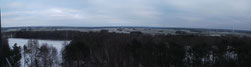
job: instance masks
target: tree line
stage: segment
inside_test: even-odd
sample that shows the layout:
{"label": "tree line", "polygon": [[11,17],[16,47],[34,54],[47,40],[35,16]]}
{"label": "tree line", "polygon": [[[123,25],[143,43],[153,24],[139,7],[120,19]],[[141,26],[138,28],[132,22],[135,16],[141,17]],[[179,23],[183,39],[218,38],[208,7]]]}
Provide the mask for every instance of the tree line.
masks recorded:
{"label": "tree line", "polygon": [[84,33],[73,39],[70,44],[66,46],[62,54],[64,59],[63,64],[64,67],[72,67],[70,66],[79,67],[246,67],[250,66],[251,60],[251,38],[247,37],[243,37],[229,36],[231,35],[217,37],[207,36],[183,35],[157,35],[135,34],[129,34],[107,33],[98,33],[91,32],[87,33]]}
{"label": "tree line", "polygon": [[[240,37],[228,35],[226,36],[219,36],[215,37],[211,36],[182,35],[150,35],[139,33],[133,33],[129,34],[119,33],[99,32],[95,32],[61,31],[48,32],[48,31],[29,31],[25,32],[15,32],[16,36],[14,37],[25,38],[53,39],[67,39],[71,40],[70,44],[65,46],[62,52],[62,56],[63,60],[61,66],[64,67],[249,67],[251,62],[251,37]],[[35,59],[30,60],[36,67],[36,58],[39,54],[46,56],[39,56],[40,59],[47,56],[51,56],[51,54],[47,54],[41,53],[42,45],[40,48],[36,47],[40,53],[36,55],[36,50],[37,49],[29,48],[35,52],[27,52],[35,55]],[[51,65],[46,63],[43,65]]]}

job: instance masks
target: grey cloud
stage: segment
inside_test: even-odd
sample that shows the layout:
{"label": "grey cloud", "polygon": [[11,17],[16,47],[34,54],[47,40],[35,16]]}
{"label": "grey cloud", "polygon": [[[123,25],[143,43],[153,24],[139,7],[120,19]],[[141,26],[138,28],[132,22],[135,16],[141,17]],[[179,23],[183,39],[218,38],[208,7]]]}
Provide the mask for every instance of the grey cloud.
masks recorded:
{"label": "grey cloud", "polygon": [[251,1],[247,0],[202,0],[161,0],[157,1],[147,0],[128,0],[124,1],[112,0],[75,0],[77,1],[59,0],[53,1],[47,0],[42,1],[32,1],[32,3],[27,2],[23,1],[15,1],[5,2],[9,4],[0,5],[3,9],[3,26],[22,26],[29,25],[42,26],[46,25],[61,26],[149,26],[172,27],[188,27],[211,28],[225,28],[230,29],[232,28],[250,30],[251,22],[249,22],[251,18],[250,13],[251,15],[251,9],[248,7],[251,6]]}

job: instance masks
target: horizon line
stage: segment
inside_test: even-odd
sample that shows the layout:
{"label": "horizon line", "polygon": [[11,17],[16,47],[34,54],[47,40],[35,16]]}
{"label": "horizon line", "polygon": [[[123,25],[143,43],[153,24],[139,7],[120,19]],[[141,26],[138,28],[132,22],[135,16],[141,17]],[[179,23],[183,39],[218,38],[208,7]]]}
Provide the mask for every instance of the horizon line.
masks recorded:
{"label": "horizon line", "polygon": [[169,28],[184,29],[199,29],[214,30],[232,30],[247,31],[251,31],[251,30],[245,29],[235,29],[221,28],[206,28],[192,27],[173,27],[175,26],[171,27],[173,26],[168,27],[154,26],[2,26],[2,28],[15,28],[20,27],[24,28],[29,27],[67,27],[78,28],[82,28],[80,27],[85,28],[117,28],[121,27],[128,28]]}

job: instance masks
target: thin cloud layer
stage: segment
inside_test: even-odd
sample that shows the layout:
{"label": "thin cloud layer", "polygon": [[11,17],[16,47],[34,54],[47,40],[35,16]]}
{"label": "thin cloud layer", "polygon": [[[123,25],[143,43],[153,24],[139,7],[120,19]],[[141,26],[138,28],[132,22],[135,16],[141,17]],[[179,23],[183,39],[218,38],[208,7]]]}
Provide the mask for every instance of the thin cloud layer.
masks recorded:
{"label": "thin cloud layer", "polygon": [[150,0],[128,0],[124,1],[112,0],[55,0],[7,0],[1,0],[0,3],[1,5],[3,26],[7,27],[18,26],[143,26],[166,27],[181,27],[204,28],[209,28],[232,29],[236,29],[251,30],[251,8],[248,7],[251,6],[251,1],[247,0],[186,0],[160,0],[156,1]]}

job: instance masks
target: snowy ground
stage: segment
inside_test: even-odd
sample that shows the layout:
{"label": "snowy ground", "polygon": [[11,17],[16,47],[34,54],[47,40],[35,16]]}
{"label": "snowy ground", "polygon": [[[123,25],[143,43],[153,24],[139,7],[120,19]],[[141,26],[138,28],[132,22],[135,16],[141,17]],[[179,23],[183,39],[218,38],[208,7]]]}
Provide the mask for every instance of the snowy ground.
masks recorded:
{"label": "snowy ground", "polygon": [[[62,40],[43,40],[39,39],[41,40],[38,39],[39,44],[40,46],[45,43],[49,44],[48,45],[48,46],[52,46],[56,48],[58,51],[58,58],[60,62],[62,60],[61,49],[63,48],[63,44],[64,42],[68,43],[71,41],[64,40],[66,41]],[[14,38],[9,38],[8,41],[10,47],[12,50],[12,45],[13,47],[16,42],[17,44],[17,45],[22,47],[24,47],[22,46],[27,44],[29,39]],[[23,63],[24,65],[23,58],[22,56],[21,62],[21,66],[24,66]],[[23,53],[23,52],[24,51],[20,52]]]}

